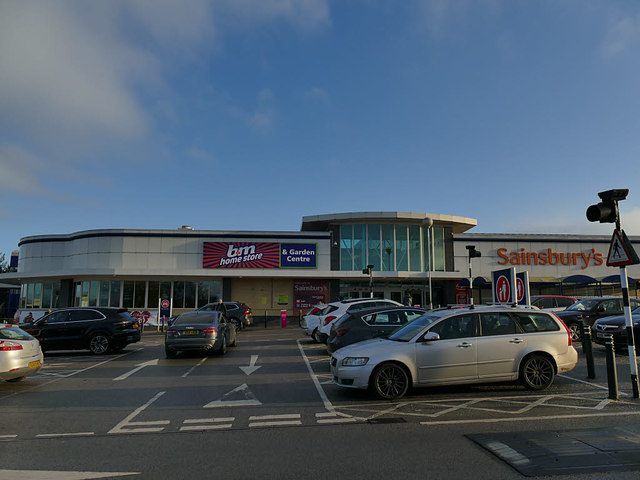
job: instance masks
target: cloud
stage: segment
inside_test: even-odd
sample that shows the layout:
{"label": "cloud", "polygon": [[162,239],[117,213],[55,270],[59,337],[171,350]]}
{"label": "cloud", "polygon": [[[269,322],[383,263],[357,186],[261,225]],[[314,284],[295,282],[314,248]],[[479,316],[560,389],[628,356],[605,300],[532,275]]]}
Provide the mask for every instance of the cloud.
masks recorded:
{"label": "cloud", "polygon": [[606,57],[613,57],[625,50],[638,47],[640,43],[640,13],[633,16],[626,16],[622,18],[617,18],[611,22],[607,30],[601,49],[601,53]]}
{"label": "cloud", "polygon": [[222,0],[215,3],[217,12],[227,19],[227,27],[229,22],[235,22],[243,28],[248,24],[268,23],[282,18],[299,30],[308,31],[331,25],[329,4],[326,0]]}
{"label": "cloud", "polygon": [[257,100],[257,107],[255,112],[246,116],[245,122],[248,127],[255,132],[265,134],[269,132],[274,128],[277,116],[274,105],[275,101],[275,97],[272,91],[268,88],[264,88],[258,93]]}
{"label": "cloud", "polygon": [[36,172],[40,171],[47,166],[44,162],[32,154],[12,145],[4,144],[0,144],[0,171],[3,173],[0,176],[0,191],[6,191],[22,193],[26,193],[32,191],[41,191],[44,187],[40,182]]}
{"label": "cloud", "polygon": [[188,157],[202,163],[209,164],[209,165],[215,163],[216,161],[215,157],[209,152],[200,148],[196,147],[192,147],[185,152]]}
{"label": "cloud", "polygon": [[304,93],[307,100],[318,102],[325,105],[330,105],[330,97],[328,93],[323,89],[319,87],[313,87]]}

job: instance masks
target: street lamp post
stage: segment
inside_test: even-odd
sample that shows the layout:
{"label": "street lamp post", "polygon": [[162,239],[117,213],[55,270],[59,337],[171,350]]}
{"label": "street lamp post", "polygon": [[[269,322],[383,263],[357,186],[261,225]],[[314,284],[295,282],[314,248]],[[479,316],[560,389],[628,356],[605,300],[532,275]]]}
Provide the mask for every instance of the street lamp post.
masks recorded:
{"label": "street lamp post", "polygon": [[473,305],[473,297],[472,286],[473,282],[472,273],[472,258],[481,256],[481,252],[477,251],[473,245],[467,245],[466,248],[468,250],[469,266],[469,282],[470,300],[470,304]]}
{"label": "street lamp post", "polygon": [[373,271],[374,265],[366,265],[368,266],[364,269],[362,271],[363,274],[368,274],[369,276],[370,297],[371,298],[375,297],[374,296],[373,291]]}
{"label": "street lamp post", "polygon": [[433,221],[430,217],[426,217],[422,222],[423,226],[427,227],[427,248],[428,274],[429,296],[429,309],[433,309],[432,283],[431,277],[432,265],[432,257],[433,255],[431,241],[432,237],[432,233]]}

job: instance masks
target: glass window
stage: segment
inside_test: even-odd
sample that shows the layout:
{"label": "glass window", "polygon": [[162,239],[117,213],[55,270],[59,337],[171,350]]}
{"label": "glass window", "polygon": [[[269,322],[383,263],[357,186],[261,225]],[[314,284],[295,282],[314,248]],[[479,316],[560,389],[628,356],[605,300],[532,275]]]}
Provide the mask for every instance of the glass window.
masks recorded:
{"label": "glass window", "polygon": [[147,308],[152,309],[158,308],[159,304],[159,282],[155,281],[148,281],[147,307]]}
{"label": "glass window", "polygon": [[133,308],[134,294],[134,285],[135,285],[134,281],[123,281],[123,308]]}
{"label": "glass window", "polygon": [[45,283],[43,286],[42,303],[42,307],[45,308],[50,308],[51,306],[51,300],[53,284],[49,283]]}
{"label": "glass window", "polygon": [[52,303],[51,307],[56,308],[60,307],[60,296],[61,286],[60,282],[56,282],[52,284]]}
{"label": "glass window", "polygon": [[173,308],[184,308],[184,283],[185,282],[181,281],[174,282],[173,301]]}
{"label": "glass window", "polygon": [[439,226],[434,226],[432,230],[434,237],[434,250],[433,254],[434,258],[434,271],[445,271],[444,240],[444,228]]}
{"label": "glass window", "polygon": [[482,313],[481,316],[482,336],[489,336],[513,334],[517,333],[517,327],[514,321],[508,313],[500,312],[493,312],[491,313]]}
{"label": "glass window", "polygon": [[93,280],[89,282],[89,293],[88,306],[97,306],[98,298],[99,281],[95,280]]}
{"label": "glass window", "polygon": [[67,309],[62,311],[53,312],[45,317],[47,318],[42,319],[48,323],[61,323],[67,321],[69,311],[68,313]]}
{"label": "glass window", "polygon": [[534,332],[557,331],[561,329],[556,322],[548,315],[540,313],[532,313],[517,313],[515,314],[522,329],[526,332]]}
{"label": "glass window", "polygon": [[396,265],[397,271],[408,271],[408,244],[407,225],[397,225],[395,229],[396,243]]}
{"label": "glass window", "polygon": [[575,302],[574,298],[569,298],[560,297],[556,298],[557,307],[563,307],[565,308],[570,306],[574,304]]}
{"label": "glass window", "polygon": [[165,299],[170,299],[171,297],[171,282],[169,281],[162,281],[164,282],[160,282],[160,298]]}
{"label": "glass window", "polygon": [[381,244],[382,248],[382,270],[387,271],[394,271],[394,225],[390,224],[382,224],[381,228],[382,232],[382,240]]}
{"label": "glass window", "polygon": [[81,300],[81,283],[76,283],[75,286],[75,293],[74,306],[80,306]]}
{"label": "glass window", "polygon": [[184,282],[185,286],[184,301],[184,308],[195,308],[196,304],[196,282]]}
{"label": "glass window", "polygon": [[21,308],[25,308],[26,307],[27,295],[27,286],[26,284],[22,284],[21,287],[21,295],[20,306]]}
{"label": "glass window", "polygon": [[421,271],[421,260],[420,227],[417,225],[409,225],[409,255],[410,271]]}
{"label": "glass window", "polygon": [[69,317],[69,321],[81,321],[92,320],[103,319],[104,317],[100,312],[93,310],[71,310]]}
{"label": "glass window", "polygon": [[99,306],[104,307],[108,307],[109,305],[109,297],[110,281],[100,281],[99,298]]}
{"label": "glass window", "polygon": [[400,312],[396,311],[392,312],[383,312],[376,314],[375,321],[375,325],[389,326],[387,325],[396,326],[400,325],[404,323],[401,318]]}
{"label": "glass window", "polygon": [[353,225],[340,225],[340,258],[341,270],[353,270]]}
{"label": "glass window", "polygon": [[535,300],[532,304],[537,307],[542,309],[543,308],[554,308],[555,306],[554,298],[552,297],[542,297],[540,298]]}
{"label": "glass window", "polygon": [[88,306],[89,298],[89,283],[90,282],[86,281],[82,283],[82,289],[80,306]]}
{"label": "glass window", "polygon": [[353,226],[353,244],[354,248],[353,252],[354,258],[354,263],[353,270],[361,270],[365,268],[366,264],[366,226],[362,224],[358,224]]}
{"label": "glass window", "polygon": [[407,321],[410,322],[424,315],[426,313],[422,311],[416,311],[410,310],[412,311],[406,311]]}
{"label": "glass window", "polygon": [[201,307],[209,303],[209,282],[198,282],[197,292],[198,302],[196,306]]}
{"label": "glass window", "polygon": [[41,306],[42,289],[42,285],[41,283],[38,283],[34,284],[34,292],[33,307],[36,308],[40,308]]}
{"label": "glass window", "polygon": [[367,226],[368,234],[368,254],[367,265],[373,265],[373,270],[377,271],[381,270],[381,239],[380,224],[371,224]]}
{"label": "glass window", "polygon": [[134,281],[134,308],[145,308],[146,292],[146,281]]}
{"label": "glass window", "polygon": [[475,335],[474,318],[474,314],[465,314],[447,318],[432,327],[429,331],[438,333],[441,340],[474,337]]}
{"label": "glass window", "polygon": [[27,300],[26,305],[29,309],[29,307],[33,307],[34,291],[34,284],[28,284],[27,287]]}
{"label": "glass window", "polygon": [[109,306],[114,307],[120,307],[121,285],[121,281],[117,280],[112,280],[110,283],[110,297]]}

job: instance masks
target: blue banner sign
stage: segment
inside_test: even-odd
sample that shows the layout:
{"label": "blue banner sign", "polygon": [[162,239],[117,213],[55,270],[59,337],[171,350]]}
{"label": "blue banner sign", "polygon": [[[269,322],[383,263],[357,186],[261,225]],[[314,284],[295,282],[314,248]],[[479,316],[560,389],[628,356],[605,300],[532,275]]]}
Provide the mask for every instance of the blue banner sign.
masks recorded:
{"label": "blue banner sign", "polygon": [[280,268],[317,268],[317,244],[284,244],[280,244]]}

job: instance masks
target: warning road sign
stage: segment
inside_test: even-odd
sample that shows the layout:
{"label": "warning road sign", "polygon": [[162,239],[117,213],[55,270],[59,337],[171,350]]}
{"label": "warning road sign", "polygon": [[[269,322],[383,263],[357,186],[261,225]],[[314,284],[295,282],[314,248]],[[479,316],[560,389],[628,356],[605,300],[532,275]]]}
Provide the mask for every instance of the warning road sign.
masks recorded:
{"label": "warning road sign", "polygon": [[637,255],[626,235],[623,231],[614,230],[607,258],[606,266],[623,266],[636,264],[640,263],[640,260]]}

